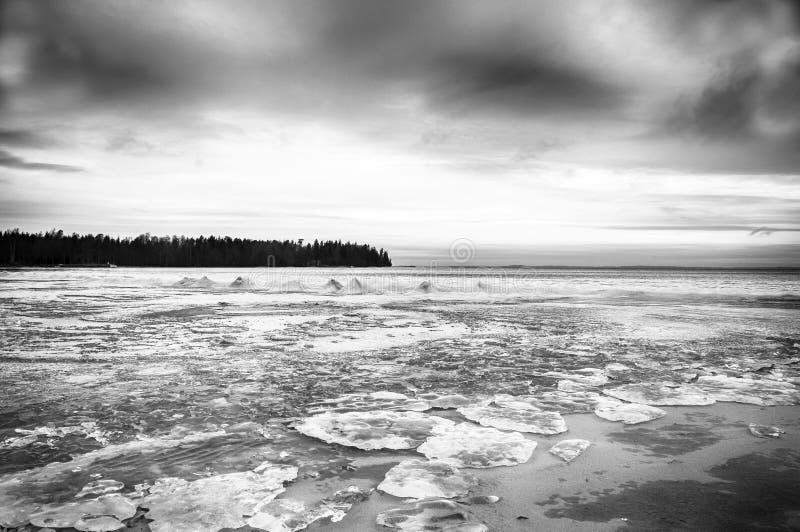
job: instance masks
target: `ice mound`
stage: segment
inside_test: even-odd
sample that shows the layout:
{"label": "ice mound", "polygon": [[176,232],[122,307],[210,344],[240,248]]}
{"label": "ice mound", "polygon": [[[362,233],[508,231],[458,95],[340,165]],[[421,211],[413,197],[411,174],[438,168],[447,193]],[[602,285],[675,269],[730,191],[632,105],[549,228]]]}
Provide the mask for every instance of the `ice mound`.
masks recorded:
{"label": "ice mound", "polygon": [[[88,530],[105,531],[116,530],[125,526],[121,521],[133,517],[136,512],[136,505],[129,499],[118,494],[109,494],[93,499],[77,502],[70,502],[62,504],[45,505],[41,510],[29,516],[29,522],[33,525],[39,527],[62,528],[73,527],[83,531]],[[106,517],[110,519],[97,520],[98,517]]]}
{"label": "ice mound", "polygon": [[260,505],[257,512],[246,520],[248,526],[265,530],[271,532],[292,532],[306,529],[310,524],[322,519],[328,518],[333,522],[341,521],[354,503],[365,500],[371,492],[364,491],[356,486],[351,486],[346,489],[336,492],[333,496],[325,498],[318,504],[310,509],[301,501],[290,499],[275,499],[264,505]]}
{"label": "ice mound", "polygon": [[446,499],[432,499],[416,502],[409,506],[391,509],[379,514],[376,520],[377,524],[385,527],[398,529],[404,532],[487,532],[488,528],[475,520],[470,514],[466,506]]}
{"label": "ice mound", "polygon": [[431,404],[424,400],[411,398],[403,394],[386,391],[379,391],[366,394],[348,394],[337,398],[316,403],[309,409],[309,413],[358,411],[385,410],[425,411],[431,409]]}
{"label": "ice mound", "polygon": [[455,425],[451,420],[415,412],[373,411],[365,412],[326,412],[306,418],[295,428],[301,433],[324,441],[366,450],[384,449],[409,449],[416,448],[436,429],[442,429]]}
{"label": "ice mound", "polygon": [[633,403],[625,403],[615,399],[603,398],[595,409],[594,412],[597,416],[610,421],[620,421],[625,424],[636,424],[646,422],[666,416],[666,412],[658,408],[648,405]]}
{"label": "ice mound", "polygon": [[229,286],[233,288],[246,288],[252,286],[252,282],[250,279],[246,279],[241,276],[237,276],[236,278]]}
{"label": "ice mound", "polygon": [[148,524],[153,532],[215,532],[222,528],[237,528],[245,526],[247,518],[257,515],[260,507],[268,503],[285,490],[283,483],[296,479],[298,470],[294,466],[274,465],[270,467],[259,468],[260,472],[248,471],[213,476],[193,481],[172,477],[159,479],[148,489],[149,493],[142,498],[140,505],[149,509],[147,516],[154,521]]}
{"label": "ice mound", "polygon": [[429,393],[417,394],[416,398],[427,402],[431,408],[448,409],[453,409],[461,407],[470,406],[477,404],[484,405],[489,404],[490,399],[471,399],[465,396],[458,394],[441,395],[436,393]]}
{"label": "ice mound", "polygon": [[211,287],[216,284],[206,276],[202,277],[197,279],[196,278],[184,277],[180,281],[176,282],[173,286],[178,287],[197,287],[202,288],[207,287]]}
{"label": "ice mound", "polygon": [[547,377],[557,379],[562,379],[594,387],[601,386],[606,384],[610,381],[604,370],[596,368],[584,368],[575,370],[571,372],[549,371],[542,373],[536,375],[540,377]]}
{"label": "ice mound", "polygon": [[749,432],[753,435],[760,438],[778,438],[786,432],[779,427],[773,426],[762,425],[751,423],[748,426]]}
{"label": "ice mound", "polygon": [[451,498],[467,494],[471,486],[476,483],[476,479],[470,475],[463,473],[451,464],[443,461],[433,461],[410,459],[402,462],[388,471],[384,479],[377,488],[382,491],[398,497],[420,499],[438,497]]}
{"label": "ice mound", "polygon": [[550,411],[542,411],[529,405],[529,408],[511,408],[484,406],[459,408],[457,411],[465,417],[482,425],[507,430],[526,432],[549,435],[562,433],[567,431],[567,427],[563,418],[558,412]]}
{"label": "ice mound", "polygon": [[364,288],[361,282],[357,278],[353,278],[348,281],[347,287],[347,291],[352,294],[360,294],[364,293]]}
{"label": "ice mound", "polygon": [[426,280],[422,282],[418,285],[416,289],[418,292],[425,293],[432,293],[437,291],[435,287],[433,286],[431,282]]}
{"label": "ice mound", "polygon": [[335,293],[340,291],[344,288],[343,284],[332,278],[323,286],[324,290],[331,293]]}
{"label": "ice mound", "polygon": [[591,445],[590,441],[582,439],[566,439],[568,440],[563,440],[552,446],[549,451],[552,454],[561,458],[566,462],[571,462],[577,458],[581,454]]}
{"label": "ice mound", "polygon": [[483,468],[502,466],[513,466],[528,461],[537,445],[535,441],[528,440],[519,432],[505,432],[491,428],[479,427],[471,423],[464,422],[450,427],[440,427],[416,450],[430,459],[445,461],[460,467]]}
{"label": "ice mound", "polygon": [[718,401],[737,402],[763,406],[792,405],[800,404],[800,392],[792,383],[771,379],[759,379],[732,377],[720,375],[700,376],[697,380],[695,386],[712,396]]}
{"label": "ice mound", "polygon": [[41,442],[41,438],[45,438],[44,444],[51,445],[55,438],[62,438],[68,435],[75,434],[82,435],[86,438],[93,439],[102,445],[107,445],[109,442],[107,433],[101,430],[95,422],[83,422],[79,424],[61,427],[42,426],[34,429],[15,429],[15,432],[23,436],[8,438],[0,443],[0,449],[17,448]]}
{"label": "ice mound", "polygon": [[75,497],[80,498],[87,495],[101,495],[114,492],[119,491],[124,487],[124,483],[114,480],[106,479],[93,481],[85,485]]}
{"label": "ice mound", "polygon": [[604,389],[603,393],[611,397],[635,403],[660,406],[666,405],[673,406],[696,406],[709,405],[715,403],[715,398],[701,388],[688,384],[680,384],[668,382],[646,382],[642,383],[626,384],[617,387]]}

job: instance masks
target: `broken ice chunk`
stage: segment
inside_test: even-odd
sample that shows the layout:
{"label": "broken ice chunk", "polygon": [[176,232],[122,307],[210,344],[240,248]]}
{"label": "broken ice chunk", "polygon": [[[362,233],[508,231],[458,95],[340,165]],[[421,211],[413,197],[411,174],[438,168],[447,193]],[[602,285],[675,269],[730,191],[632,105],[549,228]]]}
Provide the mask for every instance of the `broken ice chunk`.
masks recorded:
{"label": "broken ice chunk", "polygon": [[779,427],[750,423],[748,426],[750,433],[755,436],[761,438],[778,438],[786,432]]}
{"label": "broken ice chunk", "polygon": [[493,407],[462,407],[457,410],[465,417],[482,425],[501,429],[549,435],[562,433],[567,431],[566,423],[558,412],[542,411],[535,409],[528,409]]}
{"label": "broken ice chunk", "polygon": [[123,483],[115,480],[107,479],[103,479],[90,482],[84,486],[81,490],[75,497],[78,498],[88,495],[100,495],[121,490],[124,486]]}
{"label": "broken ice chunk", "polygon": [[377,516],[376,523],[385,527],[394,528],[406,532],[488,532],[487,527],[473,519],[466,507],[456,502],[445,499],[432,499],[416,502],[409,506],[391,509],[381,513]]}
{"label": "broken ice chunk", "polygon": [[450,498],[465,495],[476,481],[471,475],[463,473],[450,463],[439,461],[434,461],[411,459],[402,462],[388,471],[384,479],[377,488],[382,491],[398,497],[420,499],[436,497]]}
{"label": "broken ice chunk", "polygon": [[319,402],[312,405],[308,411],[312,414],[330,412],[366,411],[376,410],[421,411],[429,410],[432,406],[429,402],[419,399],[411,398],[403,394],[386,391],[380,391],[367,394],[349,394],[333,399]]}
{"label": "broken ice chunk", "polygon": [[723,375],[715,375],[713,376],[700,376],[697,380],[697,386],[707,393],[713,396],[717,401],[736,402],[763,406],[790,405],[800,404],[800,392],[792,383],[773,379],[758,379],[731,377]]}
{"label": "broken ice chunk", "polygon": [[83,501],[43,506],[41,511],[31,514],[29,520],[32,525],[39,527],[63,528],[74,527],[85,516],[112,516],[119,521],[133,517],[136,512],[136,506],[129,499],[118,494],[102,495],[98,498]]}
{"label": "broken ice chunk", "polygon": [[582,439],[567,439],[559,442],[550,448],[549,452],[561,458],[566,462],[570,462],[576,459],[581,454],[591,445],[590,441]]}
{"label": "broken ice chunk", "polygon": [[452,426],[452,421],[436,416],[430,416],[416,412],[369,411],[367,412],[348,412],[342,413],[330,412],[318,414],[305,419],[295,428],[301,433],[324,441],[366,450],[385,449],[414,449],[431,434],[434,428],[442,428]]}
{"label": "broken ice chunk", "polygon": [[471,399],[465,396],[458,394],[442,395],[430,392],[432,393],[417,394],[417,398],[428,402],[432,408],[450,409],[484,403],[489,400],[483,399]]}
{"label": "broken ice chunk", "polygon": [[625,424],[636,424],[645,422],[660,418],[666,415],[666,412],[658,408],[646,405],[633,403],[624,403],[615,399],[603,398],[594,411],[597,416],[610,421],[620,421]]}
{"label": "broken ice chunk", "polygon": [[143,499],[141,505],[149,509],[148,518],[153,519],[149,526],[153,532],[214,532],[222,528],[239,528],[246,524],[245,517],[254,515],[260,505],[265,505],[285,490],[283,483],[296,479],[298,470],[294,466],[276,465],[259,473],[249,471],[217,475],[189,482],[183,479],[171,477],[157,480]]}
{"label": "broken ice chunk", "polygon": [[604,388],[603,393],[615,398],[639,404],[662,406],[670,405],[675,406],[696,406],[709,405],[715,403],[715,398],[700,387],[689,384],[681,384],[666,382],[646,382],[642,383],[627,384],[612,388]]}
{"label": "broken ice chunk", "polygon": [[445,461],[460,467],[483,468],[502,466],[513,466],[528,461],[537,445],[535,441],[529,440],[517,432],[505,432],[491,428],[478,427],[471,423],[464,422],[454,426],[437,428],[434,435],[429,438],[416,450],[429,458]]}
{"label": "broken ice chunk", "polygon": [[87,516],[87,517],[80,519],[74,524],[74,528],[82,532],[108,532],[118,530],[125,527],[126,525],[114,517],[108,516]]}

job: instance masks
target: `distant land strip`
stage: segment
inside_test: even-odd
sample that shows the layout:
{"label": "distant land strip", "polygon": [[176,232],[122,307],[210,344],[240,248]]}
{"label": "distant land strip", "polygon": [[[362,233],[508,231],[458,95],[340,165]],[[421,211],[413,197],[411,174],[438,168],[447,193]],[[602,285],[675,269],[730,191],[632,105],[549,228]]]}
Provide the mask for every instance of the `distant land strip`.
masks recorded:
{"label": "distant land strip", "polygon": [[66,234],[61,230],[33,233],[12,229],[0,233],[0,266],[140,266],[163,267],[301,267],[332,266],[381,267],[393,265],[387,251],[370,245],[330,240],[307,242],[303,240],[258,240],[213,236],[206,237],[164,236],[153,236],[148,233],[132,238],[123,238],[100,234]]}

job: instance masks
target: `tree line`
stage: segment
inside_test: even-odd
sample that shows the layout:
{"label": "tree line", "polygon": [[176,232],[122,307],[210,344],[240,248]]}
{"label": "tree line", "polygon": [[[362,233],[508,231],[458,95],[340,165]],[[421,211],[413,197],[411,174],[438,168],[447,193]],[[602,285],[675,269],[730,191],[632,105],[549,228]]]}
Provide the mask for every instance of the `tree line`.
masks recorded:
{"label": "tree line", "polygon": [[148,233],[132,238],[122,238],[99,234],[66,234],[60,230],[35,233],[27,233],[15,229],[2,231],[0,240],[0,264],[27,266],[76,266],[95,265],[183,267],[340,266],[371,267],[392,266],[388,251],[365,244],[337,241],[317,241],[304,244],[304,240],[258,240],[212,236],[207,237],[153,236]]}

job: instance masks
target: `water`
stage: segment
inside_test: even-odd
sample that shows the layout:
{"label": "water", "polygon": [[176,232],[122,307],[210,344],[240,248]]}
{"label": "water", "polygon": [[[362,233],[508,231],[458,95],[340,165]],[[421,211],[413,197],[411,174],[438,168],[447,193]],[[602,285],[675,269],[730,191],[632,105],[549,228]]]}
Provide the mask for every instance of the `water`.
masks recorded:
{"label": "water", "polygon": [[[288,468],[298,468],[287,493],[304,506],[269,510],[300,523],[314,513],[338,516],[361,496],[340,492],[354,485],[366,491],[377,486],[375,464],[400,462],[399,451],[362,451],[349,446],[331,445],[299,433],[294,427],[316,412],[338,410],[333,400],[344,395],[391,391],[417,402],[443,395],[459,396],[474,408],[490,408],[491,397],[501,393],[541,406],[542,394],[561,393],[548,404],[569,419],[568,398],[591,403],[603,387],[630,386],[616,395],[628,400],[638,383],[668,383],[670,394],[693,397],[686,386],[720,400],[737,400],[754,404],[794,404],[800,376],[800,277],[793,272],[471,269],[116,269],[13,270],[0,272],[0,377],[0,509],[0,524],[19,525],[46,504],[74,502],[82,487],[100,479],[117,481],[123,487],[111,489],[136,503],[150,495],[152,504],[214,506],[216,497],[194,493],[198,479],[211,486],[226,485],[232,517],[208,519],[207,530],[238,524],[236,513],[254,497],[252,475],[277,474],[276,497]],[[389,395],[389,399],[359,398],[364,407],[343,406],[340,410],[423,411]],[[460,422],[466,420],[453,410],[434,410],[432,414]],[[169,495],[153,495],[170,478]],[[172,506],[161,514],[181,515]]]}

